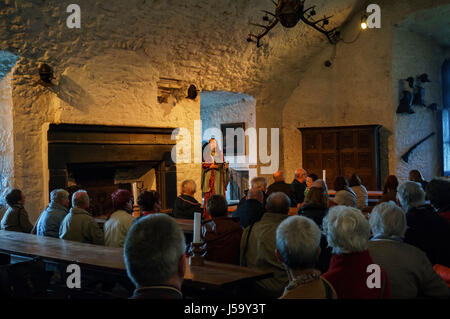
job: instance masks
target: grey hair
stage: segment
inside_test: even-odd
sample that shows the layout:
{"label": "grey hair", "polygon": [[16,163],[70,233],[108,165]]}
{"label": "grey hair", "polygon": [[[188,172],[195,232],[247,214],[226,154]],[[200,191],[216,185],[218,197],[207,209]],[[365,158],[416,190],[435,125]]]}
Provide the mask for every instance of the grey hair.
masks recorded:
{"label": "grey hair", "polygon": [[253,177],[251,181],[251,187],[254,188],[265,189],[267,186],[267,179],[263,177]]}
{"label": "grey hair", "polygon": [[332,252],[336,254],[346,253],[361,252],[368,249],[368,240],[370,236],[370,227],[368,222],[361,212],[357,209],[352,207],[339,205],[332,207],[323,221],[323,232],[327,237],[328,245],[332,248]]}
{"label": "grey hair", "polygon": [[276,246],[284,263],[290,268],[294,270],[306,269],[314,267],[320,243],[321,233],[319,228],[311,219],[301,216],[291,216],[281,222],[276,231]]}
{"label": "grey hair", "polygon": [[266,206],[267,211],[271,213],[286,214],[288,214],[291,202],[289,198],[285,193],[279,192],[275,192],[270,195],[267,199]]}
{"label": "grey hair", "polygon": [[184,180],[181,185],[181,192],[184,194],[192,195],[193,194],[196,192],[196,184],[194,180],[190,179],[186,180]]}
{"label": "grey hair", "polygon": [[302,169],[298,169],[294,172],[295,178],[299,178],[301,176],[305,176],[306,178],[307,172],[305,169],[301,168]]}
{"label": "grey hair", "polygon": [[75,207],[79,207],[85,204],[89,203],[89,198],[88,194],[86,190],[79,190],[75,192],[72,197],[72,206]]}
{"label": "grey hair", "polygon": [[51,201],[52,202],[60,203],[64,200],[69,199],[70,193],[63,189],[56,189],[52,191],[50,195]]}
{"label": "grey hair", "polygon": [[159,284],[166,284],[177,272],[178,262],[181,256],[185,253],[186,247],[185,238],[183,232],[177,222],[169,216],[161,213],[157,213],[143,217],[135,222],[130,229],[126,237],[124,245],[124,259],[128,275],[136,287],[141,287]]}
{"label": "grey hair", "polygon": [[389,201],[380,204],[375,207],[370,214],[369,221],[370,226],[372,230],[373,235],[382,235],[390,237],[398,237],[403,238],[405,234],[407,227],[406,216],[402,209],[396,205],[393,201]]}
{"label": "grey hair", "polygon": [[397,191],[397,197],[400,203],[404,209],[408,210],[411,208],[420,206],[425,204],[425,193],[422,188],[422,187],[418,182],[408,181],[398,186]]}

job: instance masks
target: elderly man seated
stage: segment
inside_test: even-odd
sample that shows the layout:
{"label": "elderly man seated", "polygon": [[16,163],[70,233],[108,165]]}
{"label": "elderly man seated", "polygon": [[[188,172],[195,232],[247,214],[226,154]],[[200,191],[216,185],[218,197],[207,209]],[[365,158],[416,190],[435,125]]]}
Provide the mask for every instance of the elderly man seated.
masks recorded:
{"label": "elderly man seated", "polygon": [[238,217],[240,220],[240,224],[244,229],[249,226],[261,219],[265,211],[263,204],[264,200],[264,194],[260,189],[256,188],[251,188],[247,194],[247,198],[232,214],[233,217]]}
{"label": "elderly man seated", "polygon": [[85,190],[79,190],[73,194],[72,201],[72,207],[70,211],[62,221],[59,232],[59,238],[74,241],[99,245],[104,245],[104,233],[91,215],[87,210],[90,204],[89,196]]}
{"label": "elderly man seated", "polygon": [[448,298],[449,294],[449,290],[447,286],[440,276],[434,271],[430,262],[423,251],[417,248],[403,242],[402,239],[406,231],[406,218],[404,212],[394,202],[390,201],[376,206],[371,213],[369,221],[373,235],[373,237],[369,243],[369,251],[371,256],[375,263],[383,267],[386,271],[388,275],[391,293],[391,297],[397,299],[411,299],[419,297],[444,298]]}
{"label": "elderly man seated", "polygon": [[136,289],[132,298],[135,299],[182,299],[181,288],[186,269],[186,258],[185,253],[186,245],[184,235],[180,227],[173,218],[164,214],[157,213],[141,218],[134,223],[127,236],[124,247],[124,259],[128,276],[135,285]]}
{"label": "elderly man seated", "polygon": [[70,205],[69,193],[63,189],[56,189],[51,192],[51,201],[49,205],[43,212],[39,218],[36,228],[36,234],[39,236],[46,236],[50,237],[59,238],[59,231],[61,223],[65,217],[68,213],[68,208]]}
{"label": "elderly man seated", "polygon": [[194,180],[186,180],[182,182],[181,189],[181,195],[177,197],[175,201],[174,206],[172,213],[175,218],[194,219],[194,213],[198,212],[201,213],[204,211],[201,205],[194,197],[197,188]]}
{"label": "elderly man seated", "polygon": [[266,209],[266,213],[262,216],[261,220],[246,228],[242,236],[240,248],[240,265],[245,266],[266,269],[274,272],[274,277],[260,280],[255,283],[255,287],[254,294],[262,297],[277,298],[282,295],[285,287],[288,283],[288,279],[284,268],[277,258],[275,253],[276,245],[276,232],[277,228],[282,221],[288,217],[290,201],[287,195],[281,192],[277,192],[270,195],[267,200]]}
{"label": "elderly man seated", "polygon": [[336,293],[330,283],[321,277],[321,272],[314,267],[320,253],[320,245],[321,232],[319,228],[311,219],[300,216],[294,216],[284,220],[277,228],[276,237],[276,252],[278,259],[282,262],[286,269],[289,280],[288,284],[281,299],[336,299]]}
{"label": "elderly man seated", "polygon": [[369,277],[371,275],[369,266],[374,264],[368,250],[368,242],[370,235],[370,229],[368,221],[358,209],[346,206],[334,206],[329,211],[323,222],[323,229],[327,237],[328,244],[332,247],[333,254],[328,271],[322,276],[329,281],[336,291],[339,299],[379,299],[390,298],[390,293],[389,284],[386,272],[383,268],[379,268],[378,280],[379,284],[369,287],[368,282],[373,283]]}
{"label": "elderly man seated", "polygon": [[450,268],[450,225],[446,219],[438,215],[431,206],[426,204],[425,199],[425,194],[420,184],[412,181],[408,181],[400,185],[397,190],[397,196],[401,205],[406,212],[407,228],[404,240],[405,242],[418,248],[425,252],[432,265],[439,264]]}
{"label": "elderly man seated", "polygon": [[274,183],[270,185],[269,186],[267,190],[267,194],[269,197],[272,193],[279,192],[285,193],[289,198],[290,200],[290,206],[293,207],[297,207],[297,201],[294,192],[293,192],[291,184],[287,184],[285,181],[285,175],[283,171],[279,170],[280,171],[276,171],[273,175]]}

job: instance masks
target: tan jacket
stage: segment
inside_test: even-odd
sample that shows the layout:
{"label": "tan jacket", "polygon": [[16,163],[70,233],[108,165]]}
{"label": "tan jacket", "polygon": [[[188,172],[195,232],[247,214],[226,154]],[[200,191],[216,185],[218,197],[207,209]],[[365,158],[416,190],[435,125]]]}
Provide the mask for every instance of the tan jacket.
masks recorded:
{"label": "tan jacket", "polygon": [[134,219],[132,215],[123,210],[115,211],[105,223],[104,225],[105,241],[105,245],[109,247],[123,247],[124,245],[125,239],[129,230],[133,224]]}
{"label": "tan jacket", "polygon": [[74,241],[99,245],[104,245],[104,236],[103,232],[99,226],[88,212],[81,208],[74,207],[70,211],[66,216],[62,222],[60,227],[59,234],[59,238]]}
{"label": "tan jacket", "polygon": [[276,245],[276,230],[278,226],[288,215],[277,214],[266,212],[262,217],[260,221],[255,223],[251,231],[245,256],[243,255],[246,244],[250,226],[245,229],[241,239],[240,256],[240,261],[241,265],[251,267],[272,271],[274,276],[270,278],[260,280],[256,282],[257,287],[261,293],[270,297],[279,298],[283,293],[284,289],[287,285],[289,281],[285,270],[283,266],[278,260],[275,253]]}
{"label": "tan jacket", "polygon": [[291,289],[290,290],[288,285],[285,290],[283,296],[279,299],[326,299],[327,297],[326,289],[324,283],[329,286],[330,292],[330,299],[337,299],[337,295],[334,289],[330,283],[321,277],[317,280],[315,280]]}

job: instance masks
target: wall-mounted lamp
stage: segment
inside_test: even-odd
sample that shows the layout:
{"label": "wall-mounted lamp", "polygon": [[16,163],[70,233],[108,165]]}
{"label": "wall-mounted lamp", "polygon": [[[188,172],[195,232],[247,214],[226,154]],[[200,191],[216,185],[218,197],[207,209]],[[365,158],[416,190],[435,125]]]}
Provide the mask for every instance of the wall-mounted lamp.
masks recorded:
{"label": "wall-mounted lamp", "polygon": [[367,24],[367,16],[365,15],[363,15],[361,19],[361,29],[363,30],[367,29],[368,25]]}
{"label": "wall-mounted lamp", "polygon": [[44,63],[45,64],[41,64],[39,68],[39,74],[41,81],[42,81],[47,84],[52,84],[51,82],[54,78],[53,74],[53,70],[49,65]]}
{"label": "wall-mounted lamp", "polygon": [[195,100],[196,96],[197,98],[198,92],[198,91],[195,85],[190,85],[188,89],[188,91],[187,98],[190,99]]}

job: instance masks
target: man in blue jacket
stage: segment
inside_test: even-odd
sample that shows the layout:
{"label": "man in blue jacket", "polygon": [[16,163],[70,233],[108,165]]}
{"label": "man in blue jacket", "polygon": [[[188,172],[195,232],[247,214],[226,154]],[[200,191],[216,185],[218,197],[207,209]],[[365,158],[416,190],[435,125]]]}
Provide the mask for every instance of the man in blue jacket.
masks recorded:
{"label": "man in blue jacket", "polygon": [[68,209],[70,205],[69,193],[65,190],[61,189],[56,189],[51,192],[51,201],[49,205],[43,212],[39,218],[36,229],[36,234],[39,236],[45,236],[59,238],[59,231],[62,220],[64,219],[68,212]]}

